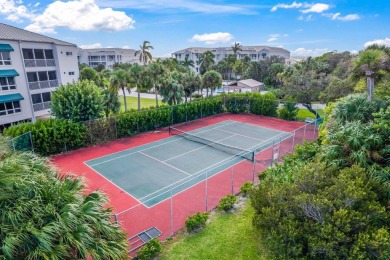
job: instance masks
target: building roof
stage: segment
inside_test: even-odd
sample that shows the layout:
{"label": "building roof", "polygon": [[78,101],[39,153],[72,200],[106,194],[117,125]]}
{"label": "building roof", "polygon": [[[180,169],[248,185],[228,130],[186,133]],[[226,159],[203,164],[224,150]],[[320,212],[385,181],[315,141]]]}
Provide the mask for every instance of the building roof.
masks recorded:
{"label": "building roof", "polygon": [[71,43],[56,39],[46,36],[32,32],[12,26],[6,24],[0,23],[0,40],[24,41],[31,42],[52,43],[59,45],[76,46],[76,45]]}
{"label": "building roof", "polygon": [[[223,49],[221,50],[228,51],[232,51],[232,47],[219,47],[215,48],[199,47],[191,47],[172,53],[175,54],[181,54],[187,52],[204,53],[202,52],[209,51],[217,51]],[[287,53],[291,53],[287,50],[279,47],[261,46],[241,46],[239,47],[243,50],[241,51],[251,51],[258,52],[264,49],[268,51],[281,51]]]}
{"label": "building roof", "polygon": [[238,81],[238,84],[241,84],[251,88],[254,88],[264,85],[263,83],[252,79],[245,79],[247,80],[242,80]]}
{"label": "building roof", "polygon": [[110,52],[108,51],[114,52],[118,51],[119,52],[133,52],[137,51],[133,49],[117,48],[88,48],[90,49],[78,48],[83,51],[98,52]]}

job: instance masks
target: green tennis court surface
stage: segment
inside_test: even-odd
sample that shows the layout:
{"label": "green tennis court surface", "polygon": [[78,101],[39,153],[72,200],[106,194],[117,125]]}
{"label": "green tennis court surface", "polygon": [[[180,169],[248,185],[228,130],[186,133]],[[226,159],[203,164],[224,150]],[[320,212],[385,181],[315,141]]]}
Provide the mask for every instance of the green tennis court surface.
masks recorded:
{"label": "green tennis court surface", "polygon": [[[286,139],[292,134],[284,132],[243,123],[231,120],[227,120],[220,123],[197,129],[181,135],[177,135],[158,141],[88,161],[84,163],[125,191],[146,206],[150,207],[174,195],[202,181],[206,178],[214,175],[230,167],[234,164],[247,158],[246,152],[242,152],[240,157],[234,155],[240,150],[259,152],[271,146],[273,141],[277,138]],[[184,135],[196,136],[218,143],[227,149],[219,149],[210,145],[195,141],[188,140]]]}

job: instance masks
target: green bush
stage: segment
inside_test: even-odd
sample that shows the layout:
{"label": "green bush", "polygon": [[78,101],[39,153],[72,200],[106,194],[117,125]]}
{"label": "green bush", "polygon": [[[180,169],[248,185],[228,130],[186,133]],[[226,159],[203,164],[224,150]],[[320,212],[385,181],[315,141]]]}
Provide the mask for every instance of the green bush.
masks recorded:
{"label": "green bush", "polygon": [[299,110],[295,103],[289,102],[285,102],[282,107],[278,109],[277,114],[278,112],[278,117],[285,120],[289,120],[292,121],[296,119],[297,115]]}
{"label": "green bush", "polygon": [[26,123],[12,126],[4,130],[4,135],[12,137],[16,137],[24,134],[31,131],[32,145],[36,153],[44,155],[49,155],[64,152],[85,146],[84,140],[85,141],[87,133],[85,125],[68,120],[60,119],[52,119],[50,120],[38,121],[34,123]]}
{"label": "green bush", "polygon": [[198,213],[200,212],[188,217],[185,222],[185,226],[186,226],[188,232],[191,232],[201,228],[205,227],[206,223],[206,222],[208,219],[209,214],[208,212],[202,213]]}
{"label": "green bush", "polygon": [[146,245],[141,248],[137,255],[138,259],[144,260],[149,259],[150,259],[156,256],[162,251],[161,242],[156,238],[154,238],[147,242]]}
{"label": "green bush", "polygon": [[241,193],[244,197],[247,197],[251,192],[253,188],[253,183],[248,181],[249,182],[246,182],[242,185],[240,189]]}
{"label": "green bush", "polygon": [[238,198],[234,195],[229,194],[220,200],[218,207],[219,210],[227,211],[233,209],[235,202],[236,204],[237,199]]}

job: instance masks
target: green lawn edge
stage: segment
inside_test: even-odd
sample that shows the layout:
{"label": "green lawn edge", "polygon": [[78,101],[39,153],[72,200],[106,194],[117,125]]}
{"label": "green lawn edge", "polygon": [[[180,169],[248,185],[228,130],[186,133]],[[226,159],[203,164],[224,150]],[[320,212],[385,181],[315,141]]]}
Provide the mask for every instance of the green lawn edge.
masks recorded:
{"label": "green lawn edge", "polygon": [[213,213],[210,218],[210,223],[202,230],[197,233],[187,235],[185,230],[182,231],[173,239],[164,243],[162,252],[158,259],[270,259],[266,249],[259,239],[260,237],[258,232],[252,224],[254,210],[249,200],[241,202],[243,206],[239,208],[236,213]]}

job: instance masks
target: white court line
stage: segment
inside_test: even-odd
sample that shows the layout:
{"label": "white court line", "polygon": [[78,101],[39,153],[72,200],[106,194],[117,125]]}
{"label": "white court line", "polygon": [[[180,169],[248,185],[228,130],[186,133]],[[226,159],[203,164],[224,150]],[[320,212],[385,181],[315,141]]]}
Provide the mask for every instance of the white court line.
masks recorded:
{"label": "white court line", "polygon": [[[202,149],[206,147],[210,147],[208,145],[204,145],[200,147],[189,151],[176,156],[170,158],[166,160],[163,161],[165,162],[173,159],[184,155],[198,150]],[[236,135],[237,134],[234,134],[230,136],[222,139],[220,140],[217,141],[219,142],[232,137]],[[209,140],[205,139],[208,141],[211,141]]]}
{"label": "white court line", "polygon": [[[157,147],[174,142],[175,142],[182,139],[176,139],[156,145],[134,152],[128,153],[124,155],[120,156],[110,159],[91,165],[92,167],[98,165],[118,159],[135,154],[136,153],[144,151]],[[229,122],[231,123],[221,125],[217,127],[206,129],[197,133],[201,133],[206,132],[211,130],[216,129],[223,126],[234,123],[235,122]],[[88,161],[91,161],[108,156],[113,155],[111,154],[99,157]],[[123,151],[117,152],[115,153],[118,153],[133,149],[142,146],[141,144],[140,146],[134,147],[131,148]],[[170,138],[165,138],[168,139]],[[162,140],[164,140],[163,138]],[[146,144],[142,144],[144,145]],[[115,154],[114,152],[113,154]],[[87,160],[86,162],[88,162]]]}
{"label": "white court line", "polygon": [[280,130],[268,127],[266,127],[250,123],[246,123],[238,121],[234,121],[245,125],[255,126],[255,127],[267,129],[279,132],[286,133],[290,133],[288,132],[287,132]]}
{"label": "white court line", "polygon": [[131,197],[137,201],[138,203],[143,204],[143,203],[139,201],[139,200],[129,193],[127,192],[122,188],[117,185],[112,181],[103,175],[101,174],[90,166],[88,165],[84,162],[83,162],[84,164],[99,175],[101,176],[110,183],[114,185],[115,186],[121,190],[119,191],[123,191],[124,192]]}
{"label": "white court line", "polygon": [[[230,160],[233,158],[235,158],[237,157],[233,155],[219,162],[205,168],[197,172],[190,176],[180,180],[180,181],[177,181],[176,183],[181,181],[187,179],[191,177],[193,177],[194,178],[190,179],[183,183],[184,184],[188,182],[193,179],[197,178],[197,177],[201,176],[202,173],[206,173],[206,171],[210,170],[210,171],[215,168],[222,166],[224,163],[225,165],[225,161]],[[164,189],[173,185],[174,183],[173,183],[159,190],[149,194],[139,199],[140,200],[142,200],[147,197]],[[142,203],[144,203],[156,198],[162,194],[160,194],[156,196],[149,199],[144,202]],[[191,186],[191,187],[196,185],[200,182],[198,182]],[[222,170],[222,171],[226,170],[226,168]],[[232,160],[233,162],[235,161],[233,160]],[[174,187],[175,188],[179,186]],[[155,204],[156,205],[159,203]]]}
{"label": "white court line", "polygon": [[223,131],[228,133],[232,133],[236,135],[248,138],[259,141],[263,141],[263,139],[259,139],[248,136],[247,135],[239,134],[229,131],[221,129],[219,129],[219,131]]}
{"label": "white court line", "polygon": [[139,152],[139,153],[152,159],[160,163],[170,167],[181,172],[186,174],[187,175],[191,176],[192,175],[182,170],[167,163],[165,163],[165,162],[151,156],[142,152]]}

